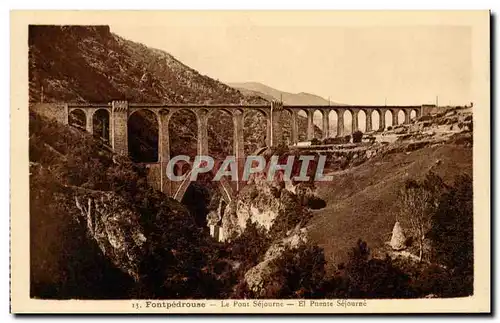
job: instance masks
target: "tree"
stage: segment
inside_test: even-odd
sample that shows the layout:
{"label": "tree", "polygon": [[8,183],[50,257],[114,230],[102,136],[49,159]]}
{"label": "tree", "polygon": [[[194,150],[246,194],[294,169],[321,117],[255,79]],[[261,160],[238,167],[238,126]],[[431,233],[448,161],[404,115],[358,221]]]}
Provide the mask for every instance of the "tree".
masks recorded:
{"label": "tree", "polygon": [[360,143],[362,141],[363,133],[360,131],[359,130],[355,131],[352,135],[353,141],[353,143]]}
{"label": "tree", "polygon": [[437,188],[438,183],[434,183],[438,180],[435,175],[429,174],[423,183],[419,183],[414,180],[408,180],[405,185],[400,194],[399,202],[400,206],[400,215],[408,226],[413,236],[416,240],[418,244],[419,254],[419,261],[422,261],[424,249],[424,243],[427,233],[432,229],[432,218],[437,205]]}

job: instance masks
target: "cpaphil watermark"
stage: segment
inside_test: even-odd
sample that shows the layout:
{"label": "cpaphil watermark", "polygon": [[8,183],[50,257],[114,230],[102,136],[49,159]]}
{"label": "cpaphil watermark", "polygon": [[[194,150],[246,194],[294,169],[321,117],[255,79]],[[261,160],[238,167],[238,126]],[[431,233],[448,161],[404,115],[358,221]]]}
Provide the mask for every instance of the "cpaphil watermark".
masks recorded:
{"label": "cpaphil watermark", "polygon": [[[219,181],[224,177],[229,177],[231,181],[248,181],[252,174],[264,174],[267,181],[272,181],[278,178],[285,181],[331,181],[333,176],[325,176],[324,172],[326,160],[326,156],[322,155],[303,155],[297,156],[291,155],[284,158],[277,155],[271,156],[268,162],[263,156],[248,156],[243,159],[238,159],[234,156],[228,156],[222,160],[217,160],[210,156],[200,155],[195,156],[191,164],[191,157],[184,155],[179,155],[170,159],[166,167],[166,174],[169,180],[174,181],[183,181],[189,178],[190,181],[196,181],[199,175],[209,173],[213,174],[212,181]],[[190,167],[186,170],[182,165],[189,165]]]}

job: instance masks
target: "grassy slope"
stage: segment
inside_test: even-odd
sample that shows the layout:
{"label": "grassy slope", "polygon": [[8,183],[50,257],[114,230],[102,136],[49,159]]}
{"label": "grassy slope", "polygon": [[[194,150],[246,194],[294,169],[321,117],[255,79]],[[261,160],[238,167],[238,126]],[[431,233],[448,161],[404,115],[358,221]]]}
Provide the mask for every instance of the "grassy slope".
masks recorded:
{"label": "grassy slope", "polygon": [[[316,211],[314,217],[311,222],[310,231],[312,239],[325,249],[325,255],[330,265],[345,261],[346,251],[355,244],[358,238],[365,240],[370,247],[374,248],[389,240],[396,217],[397,206],[396,201],[398,192],[406,178],[422,179],[428,170],[431,169],[450,185],[455,176],[461,173],[466,173],[472,175],[472,149],[457,145],[445,144],[440,146],[428,147],[415,151],[410,154],[402,153],[389,154],[383,157],[379,156],[359,166],[333,176],[333,182],[320,184],[318,191],[320,196],[327,201],[327,206],[323,209]],[[437,159],[442,162],[436,164]]]}

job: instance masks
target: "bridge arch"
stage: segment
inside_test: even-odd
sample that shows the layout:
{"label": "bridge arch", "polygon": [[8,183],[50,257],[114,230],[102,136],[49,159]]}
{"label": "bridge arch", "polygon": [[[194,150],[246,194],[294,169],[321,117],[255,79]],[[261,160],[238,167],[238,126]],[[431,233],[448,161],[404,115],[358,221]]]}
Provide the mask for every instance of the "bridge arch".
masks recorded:
{"label": "bridge arch", "polygon": [[214,109],[209,112],[207,116],[208,152],[214,159],[223,159],[227,156],[233,154],[234,136],[233,114],[230,110],[224,109]]}
{"label": "bridge arch", "polygon": [[158,162],[159,124],[159,120],[157,114],[151,110],[147,109],[133,111],[128,117],[127,124],[127,135],[129,156],[134,162],[147,163]]}
{"label": "bridge arch", "polygon": [[345,109],[345,110],[343,113],[343,123],[344,135],[352,134],[352,125],[353,115],[351,110],[349,109]]}
{"label": "bridge arch", "polygon": [[[313,134],[314,138],[318,139],[322,139],[323,135],[324,128],[323,125],[323,111],[319,110],[320,109],[315,109],[313,112],[313,121],[314,127]],[[319,127],[320,131],[317,130]]]}
{"label": "bridge arch", "polygon": [[396,113],[398,113],[397,116],[398,125],[405,123],[406,115],[407,112],[402,109],[401,109]]}
{"label": "bridge arch", "polygon": [[328,113],[329,132],[328,137],[330,137],[332,138],[338,135],[337,132],[338,115],[336,110],[330,110]]}
{"label": "bridge arch", "polygon": [[86,129],[87,125],[86,123],[87,121],[87,115],[88,111],[83,109],[77,108],[70,110],[69,114],[69,118],[68,121],[69,125],[77,127],[77,128]]}
{"label": "bridge arch", "polygon": [[293,111],[292,111],[288,109],[284,109],[281,114],[281,118],[280,123],[282,125],[281,129],[282,133],[282,141],[285,146],[288,146],[293,144],[292,139],[292,129],[293,125],[292,124],[293,120],[292,117]]}
{"label": "bridge arch", "polygon": [[180,109],[172,109],[172,110],[168,123],[168,127],[170,143],[170,156],[185,155],[192,157],[197,155],[198,141],[199,116],[191,109],[187,108],[182,108]]}
{"label": "bridge arch", "polygon": [[357,122],[358,130],[364,133],[366,132],[367,124],[366,116],[367,118],[367,116],[365,111],[361,109],[357,112]]}
{"label": "bridge arch", "polygon": [[107,142],[111,141],[110,140],[110,113],[107,109],[102,108],[95,110],[92,117],[93,129],[93,134],[101,138]]}
{"label": "bridge arch", "polygon": [[262,109],[250,109],[243,112],[243,127],[244,149],[246,155],[252,154],[256,150],[260,148],[268,146],[270,131],[270,121],[268,117],[268,113]]}
{"label": "bridge arch", "polygon": [[409,111],[410,115],[410,120],[416,120],[418,117],[418,111],[415,109],[411,109],[410,113]]}
{"label": "bridge arch", "polygon": [[390,109],[386,110],[384,114],[385,126],[386,128],[394,126],[393,123],[393,113]]}
{"label": "bridge arch", "polygon": [[307,129],[308,119],[307,111],[303,109],[300,109],[297,113],[297,124],[298,140],[299,142],[303,142],[307,140]]}
{"label": "bridge arch", "polygon": [[381,125],[380,118],[381,115],[379,110],[377,109],[375,109],[370,112],[369,110],[368,113],[371,113],[372,126],[372,130],[376,131],[380,130]]}

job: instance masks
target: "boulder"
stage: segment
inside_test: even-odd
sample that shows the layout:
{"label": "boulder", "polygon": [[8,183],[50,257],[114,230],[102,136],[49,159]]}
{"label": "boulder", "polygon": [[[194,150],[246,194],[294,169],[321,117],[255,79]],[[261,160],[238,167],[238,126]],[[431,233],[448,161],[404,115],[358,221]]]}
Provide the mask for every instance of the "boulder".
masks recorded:
{"label": "boulder", "polygon": [[399,222],[397,220],[394,226],[390,243],[391,248],[396,251],[405,249],[406,247],[406,238],[404,234],[403,230]]}

